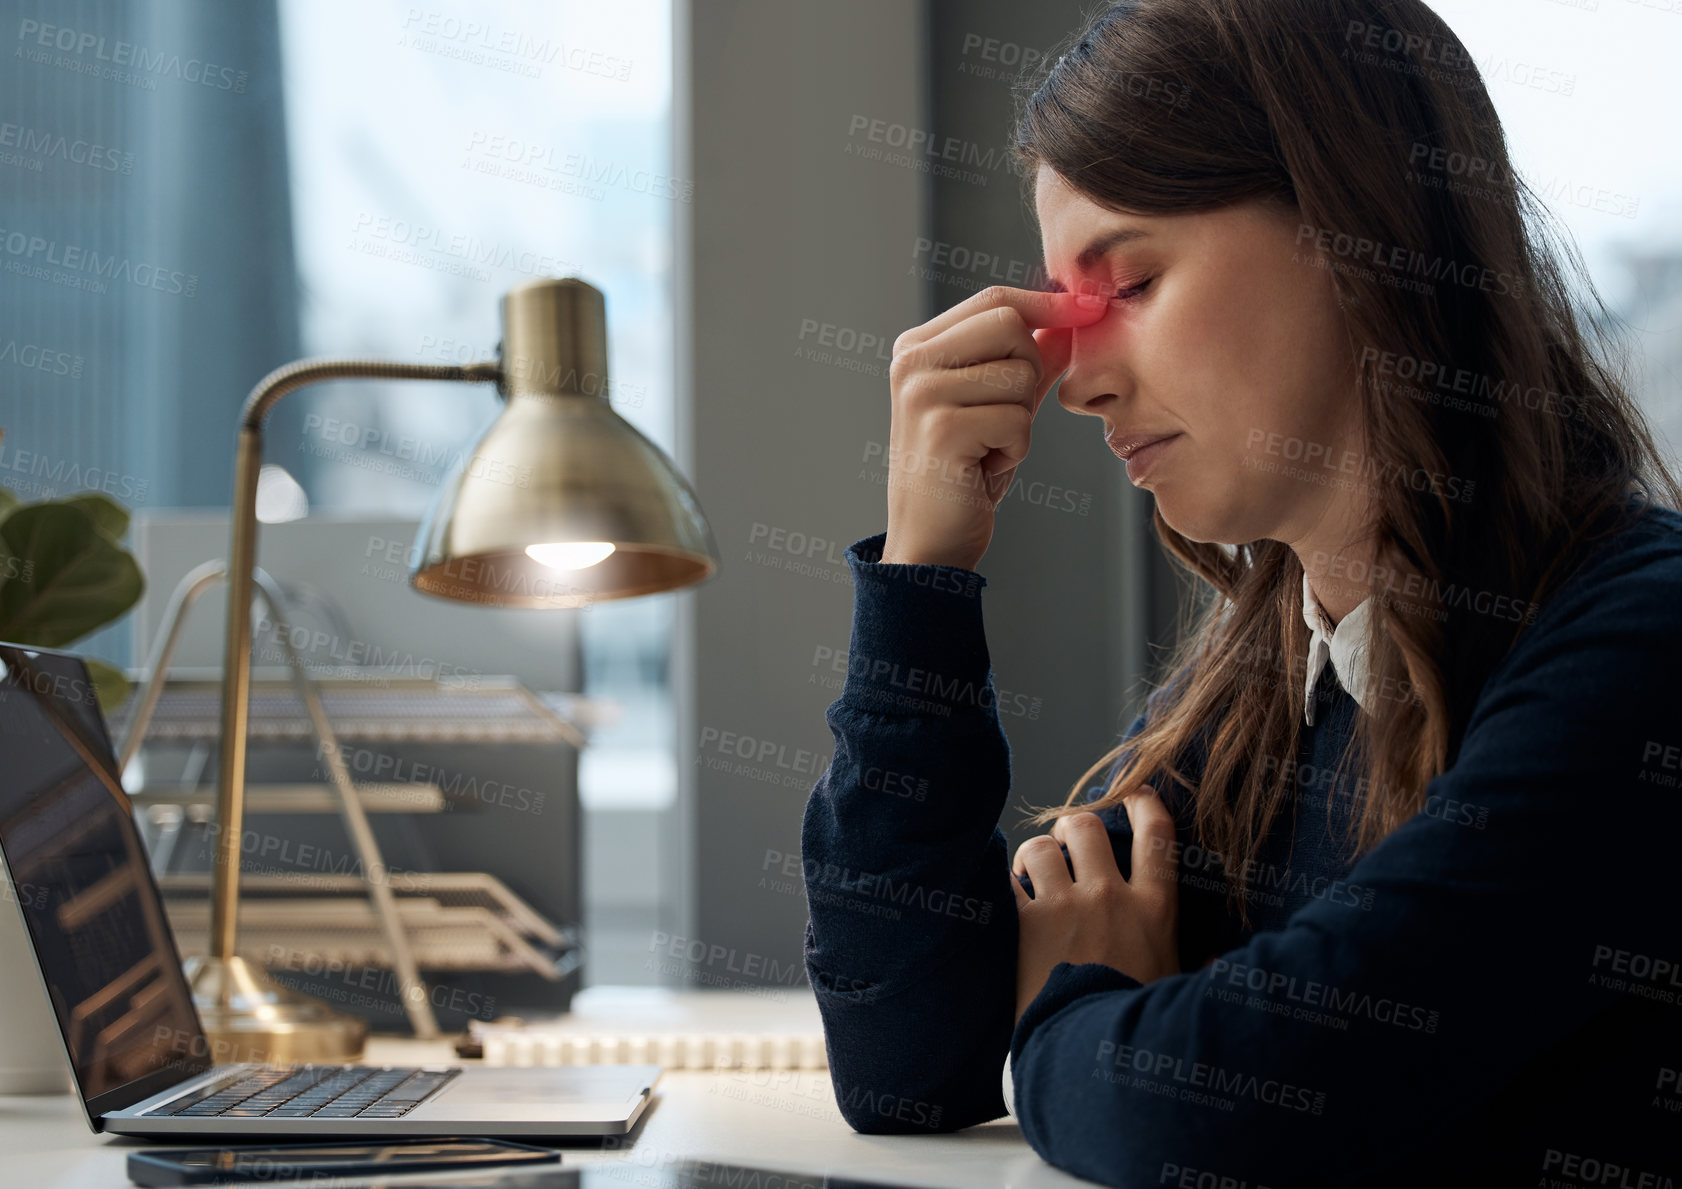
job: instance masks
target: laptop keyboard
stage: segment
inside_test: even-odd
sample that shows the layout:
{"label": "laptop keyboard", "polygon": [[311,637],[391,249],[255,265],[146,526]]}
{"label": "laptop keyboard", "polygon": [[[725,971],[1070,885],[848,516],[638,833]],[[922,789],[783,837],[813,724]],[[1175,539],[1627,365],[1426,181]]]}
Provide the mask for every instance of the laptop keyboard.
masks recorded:
{"label": "laptop keyboard", "polygon": [[461,1070],[307,1065],[286,1067],[264,1067],[197,1090],[146,1112],[146,1116],[312,1118],[399,1118],[448,1083]]}

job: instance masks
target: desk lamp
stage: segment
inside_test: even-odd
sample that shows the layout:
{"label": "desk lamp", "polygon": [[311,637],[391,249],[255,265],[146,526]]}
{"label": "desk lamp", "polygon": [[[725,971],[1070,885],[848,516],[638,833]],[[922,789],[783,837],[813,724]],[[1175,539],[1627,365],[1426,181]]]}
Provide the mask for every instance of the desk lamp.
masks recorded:
{"label": "desk lamp", "polygon": [[[343,1059],[360,1053],[367,1025],[280,984],[235,953],[251,668],[250,623],[258,526],[256,507],[265,418],[281,397],[313,383],[352,378],[494,383],[506,405],[439,494],[412,554],[411,585],[430,596],[488,606],[569,608],[674,589],[705,580],[716,572],[719,554],[693,490],[662,451],[610,409],[604,294],[579,278],[537,280],[506,292],[501,302],[502,337],[497,360],[457,366],[310,358],[277,368],[257,384],[244,405],[238,439],[233,500],[224,668],[221,687],[218,816],[209,956],[185,964],[206,1033],[219,1060],[297,1061]],[[407,984],[402,994],[425,993]]]}

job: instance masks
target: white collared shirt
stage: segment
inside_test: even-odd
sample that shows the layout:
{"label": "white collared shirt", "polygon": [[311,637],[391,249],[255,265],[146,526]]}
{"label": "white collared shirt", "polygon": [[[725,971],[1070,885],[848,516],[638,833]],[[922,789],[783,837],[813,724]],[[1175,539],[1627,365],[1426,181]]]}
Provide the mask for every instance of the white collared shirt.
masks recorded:
{"label": "white collared shirt", "polygon": [[1307,661],[1304,715],[1306,724],[1313,726],[1315,706],[1314,690],[1325,664],[1330,660],[1340,685],[1370,713],[1372,709],[1367,683],[1371,596],[1364,600],[1334,627],[1314,593],[1304,572],[1303,579],[1303,617],[1311,633]]}

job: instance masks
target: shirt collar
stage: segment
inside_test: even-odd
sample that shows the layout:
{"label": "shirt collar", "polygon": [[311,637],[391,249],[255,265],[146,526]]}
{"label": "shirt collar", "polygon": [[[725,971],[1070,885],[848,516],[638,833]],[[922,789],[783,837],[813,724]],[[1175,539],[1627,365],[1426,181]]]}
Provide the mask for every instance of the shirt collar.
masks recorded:
{"label": "shirt collar", "polygon": [[1369,713],[1373,712],[1373,699],[1367,686],[1369,631],[1372,600],[1370,596],[1344,617],[1334,628],[1319,601],[1313,593],[1305,571],[1303,578],[1303,618],[1310,631],[1304,712],[1305,724],[1312,726],[1314,722],[1315,704],[1314,692],[1324,666],[1329,659],[1340,685]]}

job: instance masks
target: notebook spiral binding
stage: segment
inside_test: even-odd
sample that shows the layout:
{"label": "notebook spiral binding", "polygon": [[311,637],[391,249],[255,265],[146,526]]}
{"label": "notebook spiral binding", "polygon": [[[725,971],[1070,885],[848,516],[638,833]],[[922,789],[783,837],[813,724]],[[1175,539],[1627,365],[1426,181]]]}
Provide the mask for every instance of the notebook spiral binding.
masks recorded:
{"label": "notebook spiral binding", "polygon": [[632,1064],[658,1064],[670,1070],[828,1070],[823,1032],[774,1034],[697,1032],[658,1034],[605,1033],[586,1034],[504,1024],[475,1024],[471,1029],[483,1047],[484,1063],[493,1066],[566,1066]]}

